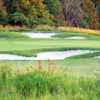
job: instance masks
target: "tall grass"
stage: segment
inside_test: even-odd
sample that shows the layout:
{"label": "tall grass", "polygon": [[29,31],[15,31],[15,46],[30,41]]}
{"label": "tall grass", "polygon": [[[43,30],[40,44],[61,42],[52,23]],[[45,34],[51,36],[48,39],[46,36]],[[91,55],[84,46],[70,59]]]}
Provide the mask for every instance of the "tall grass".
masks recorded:
{"label": "tall grass", "polygon": [[32,28],[27,27],[25,26],[21,27],[15,26],[10,26],[8,25],[4,27],[1,25],[0,26],[0,31],[8,31],[6,32],[11,31],[15,31],[19,32],[28,31],[41,31],[39,32],[43,31],[43,32],[47,31],[54,32],[54,31],[61,32],[77,32],[87,34],[88,33],[89,34],[100,35],[100,30],[87,29],[78,27],[73,27],[65,26],[61,26],[55,27],[57,26],[42,25],[38,25]]}
{"label": "tall grass", "polygon": [[42,31],[52,31],[65,32],[76,32],[86,34],[88,34],[93,35],[91,34],[96,35],[100,35],[100,30],[87,29],[83,28],[75,27],[61,26],[56,27],[54,26],[43,25],[39,25],[37,26],[36,26],[35,30]]}
{"label": "tall grass", "polygon": [[93,76],[88,77],[84,76],[76,76],[72,74],[74,73],[69,73],[65,71],[60,71],[56,69],[55,71],[51,72],[41,69],[42,70],[33,69],[31,66],[30,70],[24,69],[23,68],[17,69],[13,66],[12,67],[5,65],[1,65],[0,70],[0,100],[100,100],[100,80],[96,77],[91,77]]}

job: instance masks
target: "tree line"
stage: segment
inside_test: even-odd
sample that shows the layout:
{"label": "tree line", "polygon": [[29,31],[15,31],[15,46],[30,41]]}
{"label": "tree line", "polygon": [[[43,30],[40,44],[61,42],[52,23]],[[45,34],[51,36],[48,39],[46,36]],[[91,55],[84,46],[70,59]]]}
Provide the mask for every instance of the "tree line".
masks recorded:
{"label": "tree line", "polygon": [[16,25],[21,26],[25,25],[31,27],[41,24],[54,25],[58,26],[63,25],[79,27],[89,28],[96,29],[100,28],[100,0],[0,0],[0,24],[5,26],[6,25]]}

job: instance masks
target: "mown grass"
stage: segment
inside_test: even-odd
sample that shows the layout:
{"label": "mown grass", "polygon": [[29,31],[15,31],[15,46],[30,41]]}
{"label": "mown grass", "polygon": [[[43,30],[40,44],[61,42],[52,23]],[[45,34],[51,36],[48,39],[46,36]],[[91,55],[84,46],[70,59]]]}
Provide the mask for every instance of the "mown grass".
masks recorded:
{"label": "mown grass", "polygon": [[[70,49],[100,49],[100,43],[99,39],[100,39],[99,35],[94,35],[86,33],[84,34],[80,32],[80,33],[76,31],[77,32],[67,31],[65,32],[61,31],[63,32],[56,30],[54,31],[60,33],[54,36],[55,37],[60,37],[57,39],[34,39],[28,38],[28,37],[23,35],[22,32],[22,31],[17,32],[9,31],[1,31],[0,34],[0,53],[8,53],[21,55],[30,56],[36,55],[36,53],[43,51],[55,51],[60,50],[58,51],[62,50],[62,51]],[[71,40],[63,39],[63,38],[72,36],[76,36],[74,35],[81,36],[85,36],[86,38],[86,40]],[[37,27],[38,28],[32,30],[36,31],[42,31]],[[54,28],[51,29],[54,30]]]}
{"label": "mown grass", "polygon": [[77,74],[77,75],[73,73],[69,73],[66,71],[55,69],[55,71],[51,72],[47,70],[43,70],[34,69],[33,67],[21,68],[15,68],[14,66],[0,65],[0,100],[37,100],[37,99],[42,100],[67,100],[65,99],[72,100],[99,100],[100,98],[100,81],[98,77],[96,76],[81,76]]}
{"label": "mown grass", "polygon": [[[80,30],[84,30],[84,32],[79,30],[79,28],[62,27],[58,27],[42,26],[37,26],[37,27],[33,29],[29,29],[23,28],[21,29],[19,26],[18,28],[14,27],[15,28],[9,26],[7,31],[7,27],[4,27],[4,29],[0,31],[0,53],[6,53],[22,55],[27,56],[37,56],[35,55],[39,52],[46,51],[64,51],[70,49],[100,49],[100,40],[99,31],[93,30],[88,30],[80,29]],[[45,32],[47,31],[52,32],[50,31],[57,32],[59,33],[53,37],[58,37],[60,38],[46,39],[34,39],[28,38],[28,37],[23,35],[22,33],[26,31],[41,31]],[[86,40],[68,40],[63,38],[70,37],[71,36],[82,36],[86,37]],[[93,34],[88,34],[92,32]],[[71,30],[74,29],[74,31]],[[96,33],[98,34],[95,34]]]}
{"label": "mown grass", "polygon": [[4,40],[11,39],[30,39],[28,37],[24,35],[20,32],[14,32],[16,31],[10,32],[12,31],[7,31],[3,32],[5,31],[0,31],[0,37],[1,41],[3,38]]}
{"label": "mown grass", "polygon": [[[89,40],[100,40],[100,36],[99,35],[86,33],[84,34],[80,32],[72,32],[68,31],[70,32],[64,32],[60,33],[60,32],[52,37],[58,38],[69,39],[67,38],[74,37],[84,37],[84,39]],[[76,40],[77,40],[77,39],[76,38]]]}
{"label": "mown grass", "polygon": [[19,38],[23,38],[21,37],[25,38],[24,34],[23,36],[22,33],[23,32],[55,32],[60,34],[58,34],[53,37],[59,37],[60,38],[65,36],[65,37],[78,35],[81,36],[85,36],[89,38],[87,39],[92,38],[94,39],[99,37],[100,35],[100,31],[98,30],[94,30],[81,28],[73,27],[69,27],[65,26],[67,27],[59,26],[57,27],[53,26],[43,25],[39,25],[33,28],[24,27],[10,26],[6,26],[4,27],[0,26],[0,36],[3,37],[7,37],[12,38],[12,37],[16,38],[14,37]]}
{"label": "mown grass", "polygon": [[0,41],[0,53],[5,53],[18,54],[27,56],[31,56],[39,52],[44,51],[64,51],[72,49],[74,50],[75,49],[89,49],[100,50],[100,41],[98,40],[82,40],[84,41],[78,40],[72,40],[56,39],[34,39],[32,40],[4,40]]}

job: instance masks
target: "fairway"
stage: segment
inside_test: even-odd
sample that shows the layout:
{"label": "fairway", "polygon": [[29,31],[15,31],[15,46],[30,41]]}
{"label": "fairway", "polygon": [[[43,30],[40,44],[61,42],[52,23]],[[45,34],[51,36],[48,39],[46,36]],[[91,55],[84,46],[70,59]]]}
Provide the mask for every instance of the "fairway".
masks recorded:
{"label": "fairway", "polygon": [[51,51],[56,50],[54,51],[61,50],[76,49],[95,49],[99,50],[100,48],[100,41],[98,40],[74,40],[58,39],[35,39],[33,40],[4,40],[0,41],[0,52],[3,53],[7,53],[18,54],[28,56],[32,56],[32,55],[41,51]]}
{"label": "fairway", "polygon": [[[55,66],[57,66],[59,68],[63,68],[69,71],[75,72],[86,75],[91,74],[99,73],[100,67],[99,68],[100,63],[100,59],[95,58],[96,56],[100,56],[100,39],[99,35],[97,40],[93,37],[97,37],[96,35],[92,35],[80,33],[57,33],[63,36],[69,36],[69,34],[75,36],[75,34],[77,34],[77,36],[83,36],[88,37],[88,39],[82,40],[74,39],[76,40],[69,40],[65,38],[61,37],[57,38],[43,38],[38,39],[34,38],[34,39],[23,36],[22,32],[18,32],[14,33],[13,31],[13,34],[18,34],[13,36],[15,36],[14,38],[10,38],[10,35],[9,38],[4,40],[0,40],[0,53],[3,54],[12,54],[26,56],[30,57],[35,56],[39,53],[41,52],[52,51],[58,51],[75,50],[94,50],[98,51],[96,53],[92,53],[84,54],[80,56],[77,56],[64,59],[66,60],[61,60],[55,61],[54,67]],[[5,63],[9,65],[12,64],[10,65],[18,66],[18,67],[23,65],[25,66],[30,65],[34,66],[38,66],[37,61],[0,61],[0,63]],[[46,61],[42,61],[42,67],[47,68],[48,66],[48,62]],[[19,38],[16,37],[20,36],[19,37]],[[7,34],[6,32],[5,34]],[[6,35],[5,36],[6,38]]]}

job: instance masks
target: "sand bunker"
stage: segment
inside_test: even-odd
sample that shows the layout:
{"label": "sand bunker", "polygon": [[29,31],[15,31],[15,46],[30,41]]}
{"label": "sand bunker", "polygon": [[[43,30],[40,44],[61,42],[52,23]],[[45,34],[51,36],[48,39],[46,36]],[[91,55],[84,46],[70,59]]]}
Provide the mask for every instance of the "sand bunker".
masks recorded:
{"label": "sand bunker", "polygon": [[67,51],[56,51],[52,52],[54,51],[50,52],[45,52],[39,53],[38,52],[37,57],[28,57],[16,55],[8,54],[0,54],[0,60],[49,60],[47,59],[52,60],[63,60],[67,58],[75,56],[84,54],[91,53],[95,52],[96,51],[88,50],[69,50]]}
{"label": "sand bunker", "polygon": [[25,35],[32,38],[50,38],[56,34],[57,33],[41,33],[37,32],[39,33],[35,32],[37,33],[33,32],[29,32],[27,33],[22,33]]}
{"label": "sand bunker", "polygon": [[97,56],[93,58],[100,59],[100,56]]}
{"label": "sand bunker", "polygon": [[76,40],[85,40],[86,38],[87,37],[79,36],[70,36],[72,37],[68,37],[65,39]]}

